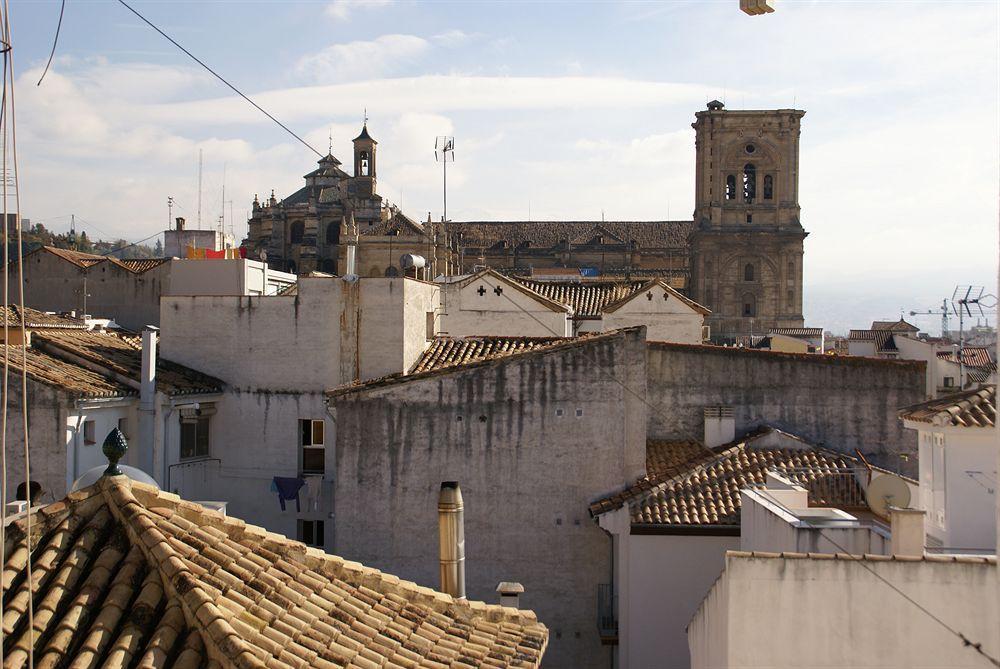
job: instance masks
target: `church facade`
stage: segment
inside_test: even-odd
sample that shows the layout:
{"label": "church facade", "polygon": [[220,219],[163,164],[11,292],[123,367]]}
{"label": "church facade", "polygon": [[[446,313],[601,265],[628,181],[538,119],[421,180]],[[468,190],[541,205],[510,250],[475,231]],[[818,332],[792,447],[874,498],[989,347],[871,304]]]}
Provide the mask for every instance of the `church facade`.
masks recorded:
{"label": "church facade", "polygon": [[762,111],[728,110],[717,100],[696,115],[695,209],[693,219],[676,221],[430,221],[416,222],[379,196],[376,189],[376,143],[365,126],[354,142],[354,174],[347,174],[332,154],[320,159],[318,168],[305,176],[306,186],[283,200],[255,201],[245,246],[275,269],[306,274],[314,271],[347,274],[347,246],[355,247],[354,273],[364,276],[395,276],[403,271],[399,264],[402,254],[418,254],[427,260],[426,276],[466,274],[487,267],[512,275],[557,273],[562,269],[580,269],[580,281],[659,277],[713,311],[706,319],[716,340],[763,332],[774,327],[802,327],[803,230],[798,199],[799,132],[804,111],[787,109]]}

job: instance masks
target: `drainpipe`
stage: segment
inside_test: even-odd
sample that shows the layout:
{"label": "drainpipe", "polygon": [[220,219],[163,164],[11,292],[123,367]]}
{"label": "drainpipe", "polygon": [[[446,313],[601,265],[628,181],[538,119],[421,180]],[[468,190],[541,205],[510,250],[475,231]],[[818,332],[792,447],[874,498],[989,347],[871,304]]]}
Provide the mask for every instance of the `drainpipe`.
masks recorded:
{"label": "drainpipe", "polygon": [[141,470],[153,475],[155,462],[154,455],[156,400],[155,382],[156,378],[157,343],[158,327],[148,326],[143,330],[142,337],[141,368],[140,373],[140,398],[138,415],[139,433],[138,463]]}
{"label": "drainpipe", "polygon": [[446,481],[441,484],[438,503],[439,525],[440,571],[441,591],[463,601],[466,597],[465,588],[464,523],[464,506],[460,487],[457,481]]}

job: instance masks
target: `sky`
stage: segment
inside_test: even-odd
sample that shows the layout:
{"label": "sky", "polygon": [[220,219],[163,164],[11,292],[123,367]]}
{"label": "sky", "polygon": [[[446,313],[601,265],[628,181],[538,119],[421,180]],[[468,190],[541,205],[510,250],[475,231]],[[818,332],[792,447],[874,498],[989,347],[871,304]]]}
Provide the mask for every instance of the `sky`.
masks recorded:
{"label": "sky", "polygon": [[[130,2],[134,7],[323,153],[329,148],[347,164],[365,113],[378,146],[378,191],[415,219],[441,216],[441,165],[434,162],[434,137],[454,135],[456,161],[448,166],[448,215],[451,220],[687,219],[694,207],[694,114],[716,97],[733,109],[801,108],[807,112],[802,122],[800,186],[803,225],[808,232],[804,262],[806,323],[840,332],[904,313],[937,309],[959,284],[983,285],[996,294],[1000,189],[1000,6],[999,2],[811,1],[777,0],[774,14],[751,17],[739,12],[738,0],[634,2],[416,2],[400,0]],[[288,196],[315,166],[316,155],[238,97],[116,1],[68,0],[53,66],[37,86],[52,44],[60,5],[54,0],[11,0],[22,215],[59,232],[69,228],[71,214],[90,237],[144,239],[168,225],[167,197],[175,199],[173,214],[195,224],[198,208],[198,155],[203,152],[202,227],[217,225],[220,217],[242,238],[254,194]],[[910,321],[935,332],[940,318],[915,316]]]}

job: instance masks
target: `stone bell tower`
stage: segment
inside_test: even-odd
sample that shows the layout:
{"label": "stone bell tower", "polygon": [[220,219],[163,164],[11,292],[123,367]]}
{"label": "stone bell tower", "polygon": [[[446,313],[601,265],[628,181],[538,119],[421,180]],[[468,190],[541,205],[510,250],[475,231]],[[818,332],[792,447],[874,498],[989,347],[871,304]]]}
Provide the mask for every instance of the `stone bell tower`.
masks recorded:
{"label": "stone bell tower", "polygon": [[369,135],[366,122],[359,136],[353,140],[354,150],[354,177],[356,184],[356,196],[361,197],[370,197],[376,193],[376,154],[377,142]]}
{"label": "stone bell tower", "polygon": [[691,297],[713,310],[709,322],[715,340],[750,334],[766,334],[770,327],[803,327],[802,302],[803,242],[808,233],[801,226],[798,187],[800,121],[806,112],[792,109],[766,110],[726,110],[722,102],[712,100],[705,111],[696,113],[696,201],[693,230],[689,239],[691,250]]}

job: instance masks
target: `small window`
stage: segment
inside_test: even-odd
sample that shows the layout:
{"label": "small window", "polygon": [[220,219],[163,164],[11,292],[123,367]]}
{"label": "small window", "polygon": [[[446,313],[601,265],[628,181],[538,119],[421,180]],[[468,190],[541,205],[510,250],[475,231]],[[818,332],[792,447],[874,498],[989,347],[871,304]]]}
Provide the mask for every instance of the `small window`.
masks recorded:
{"label": "small window", "polygon": [[325,534],[324,521],[320,520],[300,520],[298,522],[298,540],[309,546],[323,548],[325,543]]}
{"label": "small window", "polygon": [[764,179],[763,190],[763,196],[764,200],[773,200],[773,179],[772,175],[765,175]]}
{"label": "small window", "polygon": [[578,417],[582,417],[584,413],[583,409],[581,408],[577,408],[576,411],[576,416]]}
{"label": "small window", "polygon": [[755,272],[754,267],[752,263],[747,263],[744,268],[744,281],[749,282],[753,282],[755,279]]}
{"label": "small window", "polygon": [[756,314],[756,299],[754,295],[748,294],[743,297],[743,302],[742,313],[743,317],[754,317]]}
{"label": "small window", "polygon": [[430,341],[434,339],[435,335],[435,314],[432,310],[426,313],[426,323],[425,327],[426,331],[425,336],[426,341]]}
{"label": "small window", "polygon": [[339,222],[333,221],[328,223],[326,230],[326,242],[329,244],[334,245],[339,243],[340,226]]}
{"label": "small window", "polygon": [[735,175],[730,174],[726,178],[726,200],[734,200],[736,197],[736,180]]}
{"label": "small window", "polygon": [[181,423],[180,458],[184,459],[200,457],[207,457],[209,453],[209,444],[210,422],[209,418],[203,416],[192,419],[184,419]]}
{"label": "small window", "polygon": [[117,426],[119,430],[125,437],[127,439],[129,438],[128,421],[128,417],[123,417],[118,419]]}
{"label": "small window", "polygon": [[300,433],[301,459],[301,472],[306,473],[325,473],[325,425],[324,420],[302,419],[299,421]]}
{"label": "small window", "polygon": [[752,214],[746,214],[746,223],[748,224],[752,224],[753,220]]}
{"label": "small window", "polygon": [[756,147],[752,144],[748,144],[745,146],[745,150],[747,154],[751,154],[755,153],[756,149]]}
{"label": "small window", "polygon": [[564,415],[564,410],[560,408],[555,410],[555,415],[558,417],[560,417]]}
{"label": "small window", "polygon": [[954,381],[954,377],[944,377],[944,387],[949,388],[954,387],[955,383]]}
{"label": "small window", "polygon": [[83,428],[84,441],[85,445],[92,445],[96,444],[96,431],[95,422],[92,420],[84,421]]}

